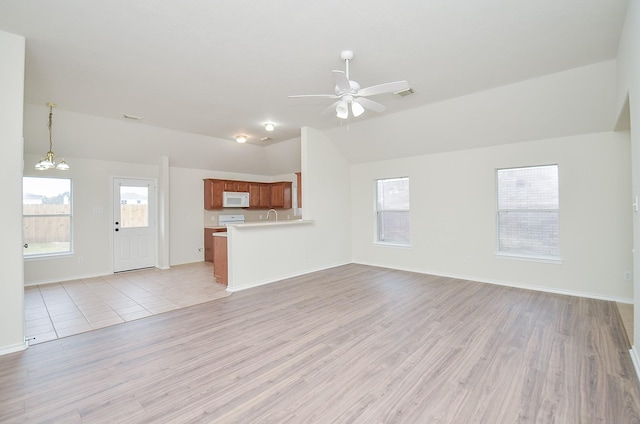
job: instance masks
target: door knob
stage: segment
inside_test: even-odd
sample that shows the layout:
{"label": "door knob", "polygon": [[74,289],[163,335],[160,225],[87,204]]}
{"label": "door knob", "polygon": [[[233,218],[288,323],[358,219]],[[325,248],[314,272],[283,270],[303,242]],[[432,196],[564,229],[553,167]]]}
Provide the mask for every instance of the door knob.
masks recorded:
{"label": "door knob", "polygon": [[22,246],[25,248],[28,248],[29,247],[28,243],[26,243]]}

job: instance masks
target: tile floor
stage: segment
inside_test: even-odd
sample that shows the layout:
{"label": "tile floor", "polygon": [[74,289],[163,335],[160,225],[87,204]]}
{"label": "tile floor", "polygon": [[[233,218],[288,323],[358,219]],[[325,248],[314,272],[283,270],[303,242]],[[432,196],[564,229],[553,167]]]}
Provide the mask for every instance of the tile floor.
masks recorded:
{"label": "tile floor", "polygon": [[151,269],[127,272],[107,276],[34,286],[25,287],[25,309],[26,331],[29,344],[35,344],[157,314],[209,301],[230,295],[225,286],[215,283],[213,279],[213,265],[207,262],[173,266],[168,270]]}

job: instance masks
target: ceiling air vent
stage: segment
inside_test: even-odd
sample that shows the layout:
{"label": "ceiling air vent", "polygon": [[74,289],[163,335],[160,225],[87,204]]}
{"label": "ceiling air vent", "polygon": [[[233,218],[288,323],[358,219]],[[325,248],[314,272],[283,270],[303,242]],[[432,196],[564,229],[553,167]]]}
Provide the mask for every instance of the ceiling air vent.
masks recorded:
{"label": "ceiling air vent", "polygon": [[273,139],[269,137],[264,137],[259,140],[263,142],[270,141]]}
{"label": "ceiling air vent", "polygon": [[412,88],[408,88],[406,89],[394,92],[393,94],[397,97],[405,97],[414,93],[415,92]]}

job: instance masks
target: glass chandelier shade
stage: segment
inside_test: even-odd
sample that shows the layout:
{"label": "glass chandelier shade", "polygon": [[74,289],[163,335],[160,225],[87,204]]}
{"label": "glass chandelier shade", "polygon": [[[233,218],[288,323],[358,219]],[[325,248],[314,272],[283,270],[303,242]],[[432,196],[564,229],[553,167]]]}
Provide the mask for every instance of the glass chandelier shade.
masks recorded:
{"label": "glass chandelier shade", "polygon": [[50,107],[48,124],[49,134],[49,150],[43,158],[35,165],[35,169],[40,171],[45,170],[56,169],[65,171],[70,169],[69,165],[63,160],[59,163],[56,164],[55,155],[52,149],[52,125],[53,109],[56,105],[50,102],[46,104]]}

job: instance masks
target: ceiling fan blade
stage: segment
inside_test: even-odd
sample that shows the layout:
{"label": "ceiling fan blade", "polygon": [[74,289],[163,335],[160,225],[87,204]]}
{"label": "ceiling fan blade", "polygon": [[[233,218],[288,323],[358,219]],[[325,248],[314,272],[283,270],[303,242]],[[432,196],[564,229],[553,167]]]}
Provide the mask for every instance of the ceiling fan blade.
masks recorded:
{"label": "ceiling fan blade", "polygon": [[351,90],[351,86],[349,81],[347,77],[346,76],[345,72],[336,70],[333,70],[332,73],[333,73],[334,81],[339,90],[345,92],[350,92]]}
{"label": "ceiling fan blade", "polygon": [[398,81],[394,82],[390,82],[363,88],[358,91],[357,96],[368,96],[386,93],[390,93],[399,91],[409,89],[410,87],[407,81]]}
{"label": "ceiling fan blade", "polygon": [[291,95],[287,97],[292,98],[297,98],[312,97],[331,98],[339,98],[341,97],[334,94],[311,94],[309,95]]}
{"label": "ceiling fan blade", "polygon": [[385,111],[386,107],[383,105],[379,103],[369,99],[365,98],[355,98],[354,101],[358,103],[366,109],[381,113]]}
{"label": "ceiling fan blade", "polygon": [[335,113],[336,107],[340,102],[340,100],[337,101],[333,103],[321,112],[321,116],[326,115],[329,113]]}

